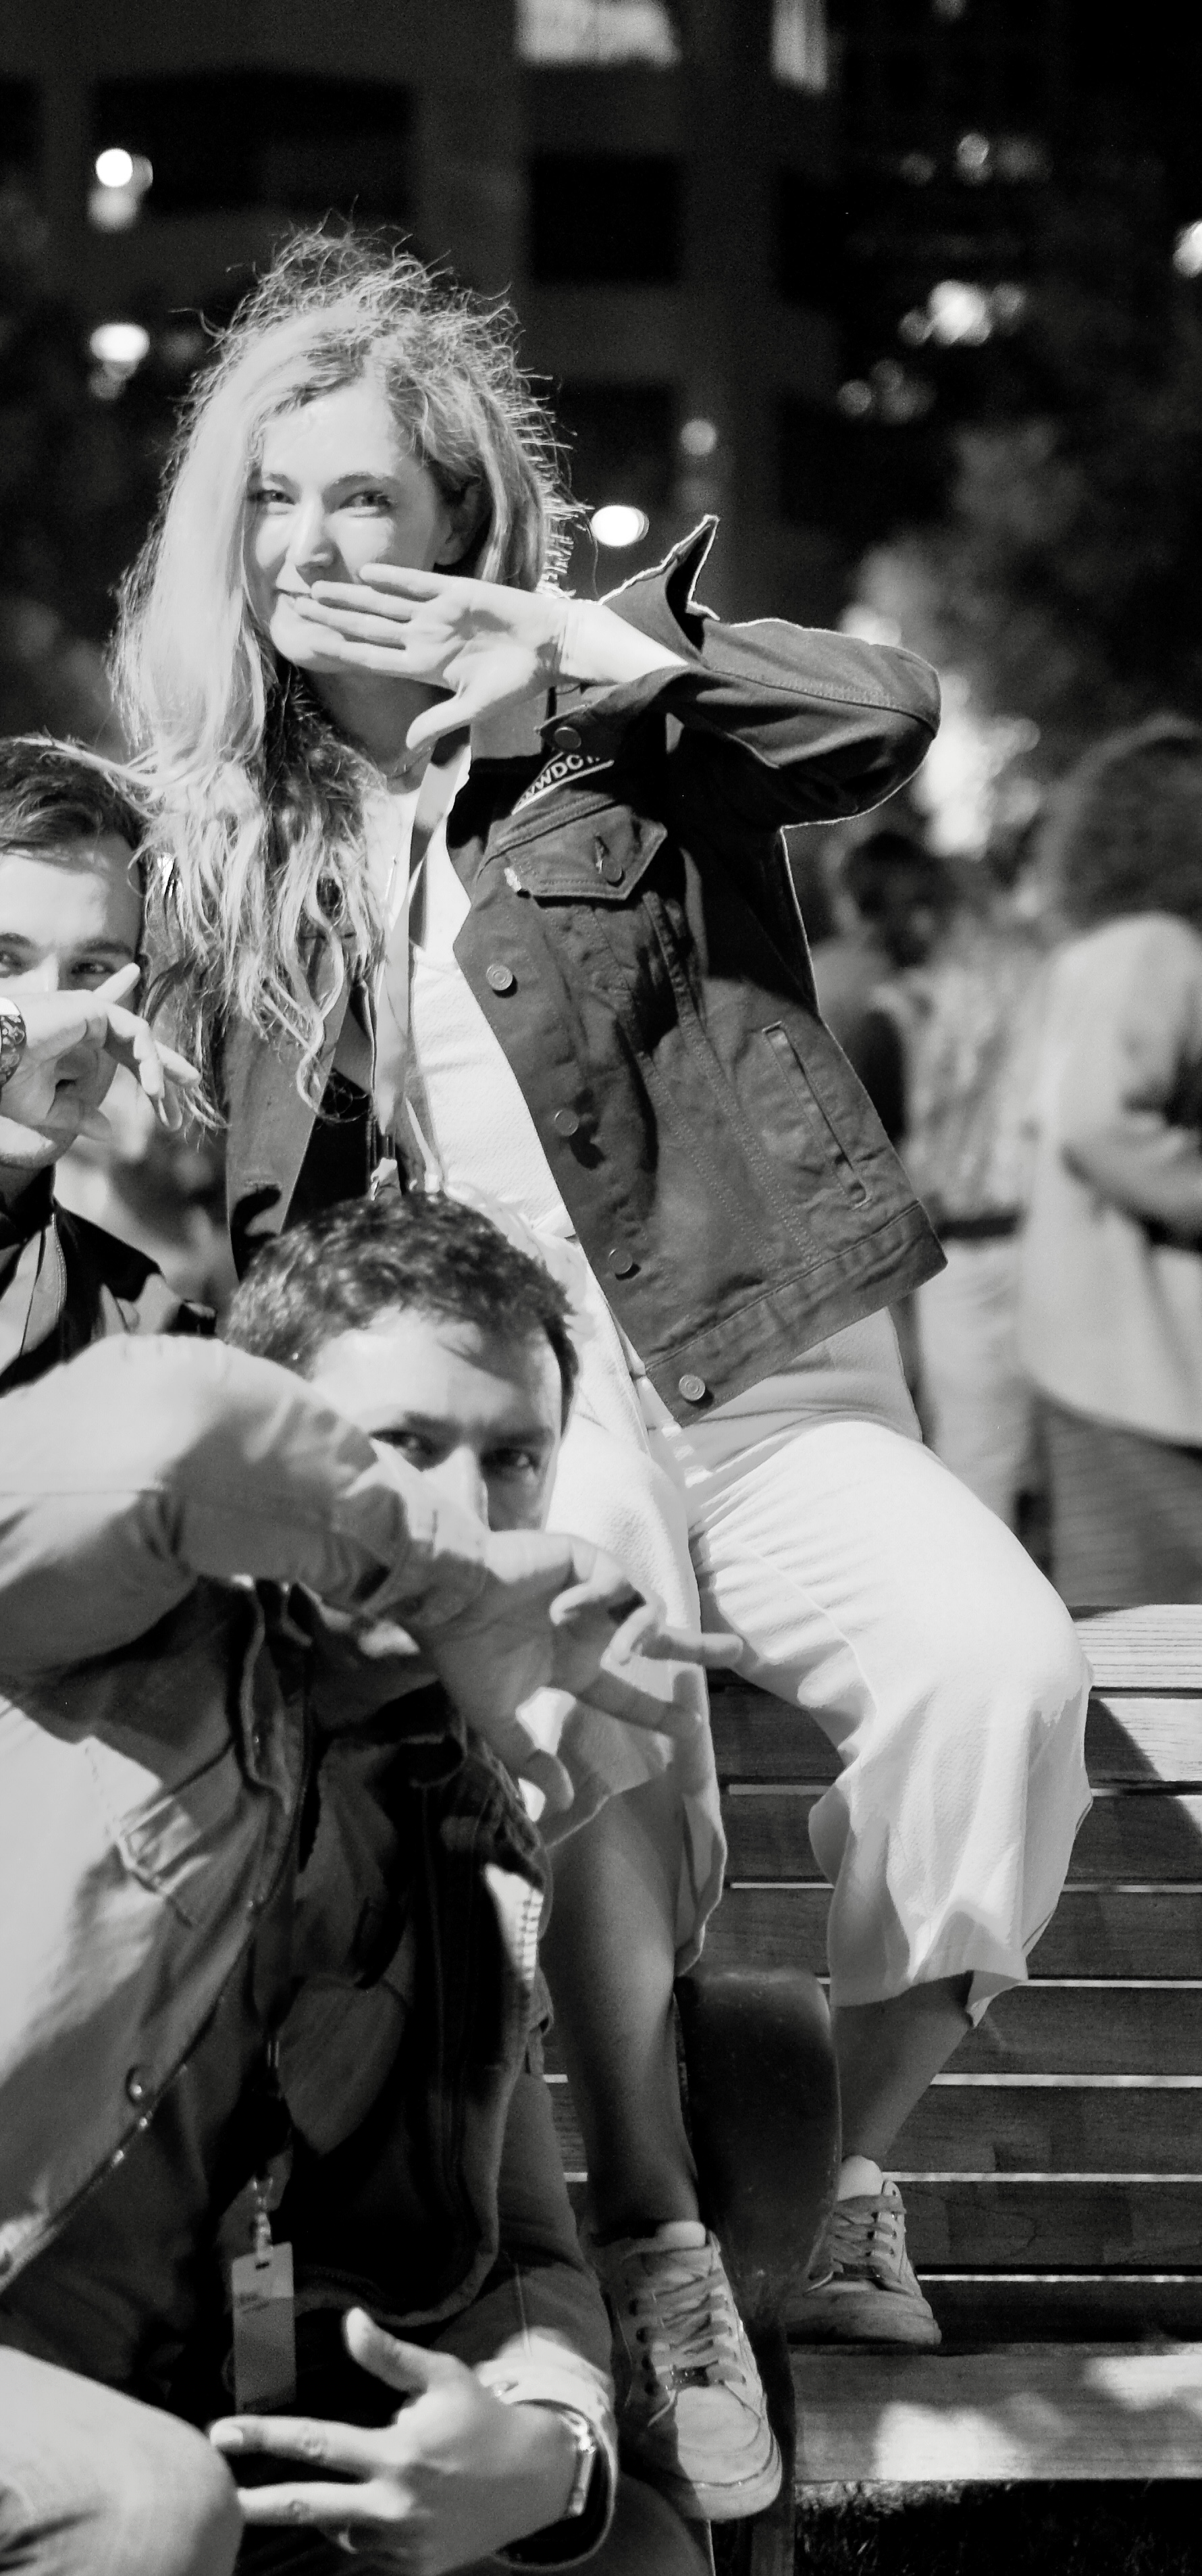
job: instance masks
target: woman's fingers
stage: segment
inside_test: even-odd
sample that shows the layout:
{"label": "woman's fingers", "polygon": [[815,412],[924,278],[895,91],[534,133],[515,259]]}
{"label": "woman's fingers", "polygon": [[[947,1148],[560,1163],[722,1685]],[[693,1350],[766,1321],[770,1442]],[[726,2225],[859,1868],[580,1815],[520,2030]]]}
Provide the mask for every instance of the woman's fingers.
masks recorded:
{"label": "woman's fingers", "polygon": [[345,2313],[343,2320],[343,2339],[351,2356],[359,2366],[399,2393],[412,2394],[426,2390],[446,2374],[446,2357],[399,2340],[380,2327],[365,2309],[356,2306]]}
{"label": "woman's fingers", "polygon": [[371,612],[382,616],[393,626],[410,622],[424,603],[418,599],[399,595],[365,580],[349,584],[329,582],[315,583],[311,592],[296,595],[292,604],[301,614],[318,616],[324,613],[339,616]]}

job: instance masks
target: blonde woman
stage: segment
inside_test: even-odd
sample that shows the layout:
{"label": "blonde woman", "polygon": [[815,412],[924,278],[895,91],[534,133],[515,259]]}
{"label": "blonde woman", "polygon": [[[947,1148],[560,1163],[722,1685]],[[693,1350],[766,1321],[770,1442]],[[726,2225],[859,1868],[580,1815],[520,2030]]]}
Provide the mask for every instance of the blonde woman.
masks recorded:
{"label": "blonde woman", "polygon": [[[909,655],[777,623],[725,629],[693,599],[709,526],[604,605],[559,588],[565,513],[548,426],[520,379],[504,325],[370,244],[294,242],[236,319],[183,427],[159,526],[129,587],[119,656],[126,710],[160,778],[165,981],[228,1129],[231,1223],[240,1264],[261,1238],[390,1166],[507,1208],[573,1270],[587,1333],[581,1414],[566,1443],[555,1518],[661,1569],[673,1612],[697,1582],[706,1624],[735,1630],[754,1679],[819,1716],[843,1763],[810,1828],[833,1892],[829,1944],[847,2152],[810,2302],[813,2334],[929,2344],[939,2333],[906,2257],[901,2199],[880,2165],[901,2122],[992,1995],[1015,1982],[1057,1899],[1083,1809],[1084,1672],[1064,1612],[1008,1534],[919,1446],[886,1309],[939,1265],[938,1248],[864,1097],[821,1021],[777,827],[869,808],[916,767],[937,720],[933,676]],[[599,1779],[582,1760],[576,1831],[560,1841],[547,1965],[588,2152],[594,2259],[610,2296],[626,2447],[691,2511],[751,2511],[772,2483],[759,2399],[695,2197],[671,2048],[672,1975],[696,1950],[723,1860],[712,1773]]]}

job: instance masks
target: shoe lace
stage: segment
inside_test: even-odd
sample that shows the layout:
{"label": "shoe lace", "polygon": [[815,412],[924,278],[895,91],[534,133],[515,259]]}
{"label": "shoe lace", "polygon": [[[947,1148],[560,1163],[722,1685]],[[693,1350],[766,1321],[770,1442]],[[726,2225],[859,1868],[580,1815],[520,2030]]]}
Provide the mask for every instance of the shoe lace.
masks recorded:
{"label": "shoe lace", "polygon": [[863,2274],[873,2278],[897,2277],[904,2255],[904,2212],[900,2205],[880,2199],[857,2198],[837,2202],[829,2222],[826,2251],[836,2272]]}
{"label": "shoe lace", "polygon": [[671,2410],[676,2391],[683,2386],[729,2383],[737,2374],[739,2329],[729,2288],[722,2274],[710,2268],[708,2257],[698,2263],[678,2254],[655,2256],[629,2284],[625,2306],[641,2356],[645,2383],[659,2382],[664,2392],[650,2419],[653,2424]]}

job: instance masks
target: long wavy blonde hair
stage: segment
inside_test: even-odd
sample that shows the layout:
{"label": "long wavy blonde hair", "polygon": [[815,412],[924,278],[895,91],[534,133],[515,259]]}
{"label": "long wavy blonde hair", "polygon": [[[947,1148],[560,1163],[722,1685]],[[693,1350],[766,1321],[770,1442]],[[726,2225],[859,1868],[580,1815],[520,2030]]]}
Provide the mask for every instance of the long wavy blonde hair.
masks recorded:
{"label": "long wavy blonde hair", "polygon": [[235,1018],[300,1049],[299,1088],[312,1098],[323,1031],[322,1010],[346,980],[370,972],[382,942],[364,857],[361,799],[370,773],[361,755],[337,733],[304,675],[277,656],[251,616],[244,561],[245,500],[267,422],[321,394],[368,376],[382,385],[410,448],[448,498],[478,492],[477,525],[460,570],[528,590],[561,576],[570,514],[552,424],[517,368],[512,316],[452,288],[410,255],[351,232],[294,236],[234,318],[187,406],[168,468],[160,517],[124,587],[113,670],[138,769],[156,796],[148,875],[157,1003],[168,1001],[181,1041],[205,1068],[210,1118],[219,1114],[221,1036]]}

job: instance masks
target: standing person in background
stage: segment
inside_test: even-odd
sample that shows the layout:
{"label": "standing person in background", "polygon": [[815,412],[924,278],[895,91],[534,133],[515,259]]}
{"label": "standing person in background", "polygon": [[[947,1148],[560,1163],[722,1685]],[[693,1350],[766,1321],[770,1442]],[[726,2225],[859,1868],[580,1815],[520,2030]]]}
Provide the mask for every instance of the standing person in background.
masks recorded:
{"label": "standing person in background", "polygon": [[812,962],[819,1010],[864,1086],[891,1141],[897,1145],[905,1127],[904,1059],[895,1026],[878,1007],[878,995],[903,971],[922,965],[939,939],[951,897],[945,870],[910,832],[886,824],[855,844],[842,860],[834,895],[837,934],[814,944]]}
{"label": "standing person in background", "polygon": [[1033,1475],[1032,1393],[1018,1350],[1019,1239],[1029,1182],[1032,1090],[1046,972],[1044,945],[1029,923],[1017,918],[988,878],[976,900],[955,900],[953,880],[946,870],[940,936],[925,960],[912,962],[877,994],[877,1008],[895,1027],[900,1041],[904,1114],[899,1146],[908,1174],[939,1235],[947,1267],[918,1287],[913,1301],[919,1402],[926,1437],[939,1458],[1012,1529]]}
{"label": "standing person in background", "polygon": [[1202,1599],[1202,728],[1167,715],[1102,741],[1067,780],[1046,852],[1059,907],[1076,933],[1052,964],[1038,1077],[1036,1163],[1023,1256],[1021,1348],[1042,1400],[1051,1488],[1052,1574],[1065,1600],[1079,1608]]}
{"label": "standing person in background", "polygon": [[[382,1165],[505,1205],[570,1268],[591,1333],[551,1518],[610,1539],[622,1563],[633,1522],[657,1531],[668,1610],[738,1634],[751,1678],[824,1724],[842,1765],[809,1830],[833,1892],[828,1941],[845,2130],[838,2201],[805,2312],[813,2335],[933,2344],[939,2331],[906,2256],[901,2196],[880,2165],[908,2112],[996,1993],[1026,1978],[1026,1954],[1057,1901],[1088,1792],[1082,1765],[1085,1669],[1063,1609],[1004,1530],[920,1448],[887,1309],[940,1262],[931,1233],[865,1097],[820,1019],[779,828],[866,811],[913,773],[937,722],[935,677],[908,654],[769,620],[728,628],[694,598],[712,524],[603,604],[557,589],[565,508],[547,425],[518,374],[503,320],[440,288],[412,259],[318,236],[291,243],[243,310],[196,394],[157,531],[128,591],[121,657],[127,708],[157,772],[167,974],[228,1119],[233,1238],[241,1261],[304,1212],[384,1183]],[[547,1967],[587,2151],[594,2255],[616,2322],[623,2444],[633,2465],[695,2477],[710,2519],[743,2512],[743,2398],[718,2358],[700,2427],[692,2355],[712,2327],[715,2283],[678,2096],[671,1998],[721,1884],[722,1841],[711,1752],[704,1803],[664,1761],[625,1771],[558,1849]],[[616,1497],[578,1468],[590,1412],[626,1462]]]}

